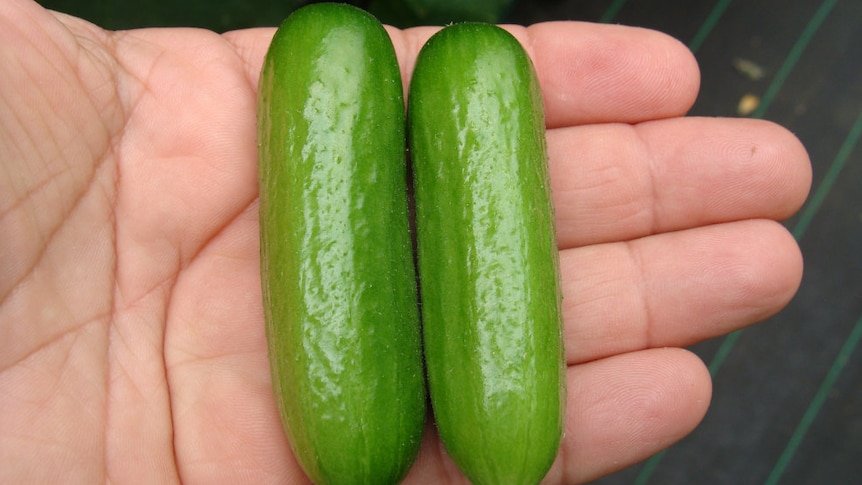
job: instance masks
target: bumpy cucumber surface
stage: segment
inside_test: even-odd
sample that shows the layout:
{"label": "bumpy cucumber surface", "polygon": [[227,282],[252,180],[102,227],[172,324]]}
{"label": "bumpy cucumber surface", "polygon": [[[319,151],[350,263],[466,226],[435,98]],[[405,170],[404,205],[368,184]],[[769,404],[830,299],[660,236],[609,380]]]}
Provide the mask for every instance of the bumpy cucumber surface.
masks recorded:
{"label": "bumpy cucumber surface", "polygon": [[464,473],[476,484],[538,484],[557,456],[562,431],[565,397],[558,259],[549,184],[541,94],[531,60],[516,39],[501,28],[485,24],[453,24],[434,35],[421,50],[410,85],[408,121],[415,190],[418,255],[426,363],[431,400],[437,427],[447,450]]}
{"label": "bumpy cucumber surface", "polygon": [[273,384],[285,430],[301,466],[315,483],[385,484],[401,480],[415,459],[424,425],[425,398],[415,274],[408,223],[403,89],[394,49],[384,27],[371,15],[348,5],[314,4],[295,11],[277,31],[267,54],[260,81],[258,118],[262,289]]}

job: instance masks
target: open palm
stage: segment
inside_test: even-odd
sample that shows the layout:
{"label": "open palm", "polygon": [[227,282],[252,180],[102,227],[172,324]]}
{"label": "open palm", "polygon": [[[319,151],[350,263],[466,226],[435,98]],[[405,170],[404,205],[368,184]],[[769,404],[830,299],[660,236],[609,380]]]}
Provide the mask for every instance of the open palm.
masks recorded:
{"label": "open palm", "polygon": [[[47,11],[28,0],[4,0],[0,10],[0,483],[91,483],[95,482],[304,483],[284,437],[270,386],[259,285],[255,108],[257,75],[273,29],[240,31],[221,35],[192,28],[107,32],[83,21]],[[512,29],[533,55],[544,93],[562,269],[569,391],[566,432],[561,452],[546,481],[573,484],[605,474],[648,456],[688,433],[701,420],[710,399],[710,377],[696,356],[678,348],[761,320],[781,308],[795,292],[801,275],[801,259],[793,238],[775,221],[793,214],[807,194],[811,173],[804,148],[782,128],[758,121],[682,118],[696,96],[699,78],[695,61],[682,45],[660,34],[640,29],[573,23],[552,23]],[[430,426],[408,483],[448,483],[462,481]],[[433,28],[391,31],[407,79],[417,50]]]}

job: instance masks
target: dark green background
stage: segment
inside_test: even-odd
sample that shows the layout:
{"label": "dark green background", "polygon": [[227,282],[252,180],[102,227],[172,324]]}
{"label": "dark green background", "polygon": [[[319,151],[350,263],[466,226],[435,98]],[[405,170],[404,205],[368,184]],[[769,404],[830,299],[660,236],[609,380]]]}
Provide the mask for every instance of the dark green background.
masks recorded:
{"label": "dark green background", "polygon": [[223,31],[249,27],[276,25],[303,1],[297,0],[278,0],[274,1],[256,0],[101,0],[45,0],[38,2],[45,7],[84,18],[106,28],[115,30],[142,27],[170,27],[175,26],[200,27],[218,31]]}
{"label": "dark green background", "polygon": [[[311,1],[303,0],[137,0],[133,2],[121,0],[45,0],[38,3],[49,8],[85,18],[109,29],[125,29],[146,26],[183,26],[200,27],[222,32],[241,28],[278,25],[292,10]],[[500,20],[510,9],[513,0],[344,0],[370,11],[387,23],[400,26],[443,24],[455,20],[475,20],[493,22]]]}
{"label": "dark green background", "polygon": [[[706,419],[692,435],[658,456],[600,481],[604,484],[787,484],[838,485],[862,483],[862,352],[858,344],[862,336],[862,151],[858,142],[862,132],[862,8],[860,0],[703,0],[546,0],[530,2],[447,0],[378,1],[361,4],[395,25],[436,24],[467,18],[528,24],[539,21],[571,19],[620,23],[655,28],[686,42],[698,58],[702,71],[702,91],[691,114],[735,117],[738,100],[748,93],[762,97],[759,108],[748,116],[770,119],[791,129],[807,147],[815,170],[812,194],[800,213],[785,223],[800,243],[805,259],[805,275],[798,295],[783,312],[760,325],[693,347],[709,366],[714,378],[714,399]],[[277,25],[295,5],[291,0],[270,1],[260,0],[43,0],[47,7],[82,16],[104,27],[118,29],[142,26],[198,26],[220,31],[252,26]],[[734,58],[745,58],[763,67],[762,79],[748,78],[733,67]],[[480,6],[472,11],[451,9]],[[447,7],[435,12],[435,3]]]}

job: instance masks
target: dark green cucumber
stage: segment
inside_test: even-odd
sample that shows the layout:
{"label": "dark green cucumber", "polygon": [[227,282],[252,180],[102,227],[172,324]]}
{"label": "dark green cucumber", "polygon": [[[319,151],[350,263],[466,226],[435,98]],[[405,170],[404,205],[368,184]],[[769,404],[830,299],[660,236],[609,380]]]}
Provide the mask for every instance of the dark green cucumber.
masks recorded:
{"label": "dark green cucumber", "polygon": [[450,455],[474,484],[537,484],[549,470],[558,452],[564,421],[565,369],[562,345],[558,256],[549,183],[541,94],[532,63],[518,41],[503,29],[488,24],[468,23],[451,25],[431,37],[418,56],[409,91],[408,125],[414,177],[418,254],[426,364],[432,406],[439,433]]}
{"label": "dark green cucumber", "polygon": [[352,6],[332,4],[314,4],[295,11],[276,32],[266,57],[260,81],[258,118],[262,289],[273,385],[283,423],[294,452],[307,475],[317,483],[383,484],[397,482],[405,475],[416,456],[424,425],[426,407],[416,284],[408,222],[403,88],[394,49],[384,28],[374,17]]}

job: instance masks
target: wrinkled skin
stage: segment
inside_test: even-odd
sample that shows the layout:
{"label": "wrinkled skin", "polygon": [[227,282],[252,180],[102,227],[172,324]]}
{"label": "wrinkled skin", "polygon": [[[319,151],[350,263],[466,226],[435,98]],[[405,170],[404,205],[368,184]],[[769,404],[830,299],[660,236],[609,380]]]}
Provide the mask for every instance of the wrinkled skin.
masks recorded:
{"label": "wrinkled skin", "polygon": [[[107,32],[81,20],[46,11],[29,0],[0,1],[0,458],[0,483],[305,483],[282,432],[270,386],[259,285],[256,156],[254,117],[256,85],[263,56],[274,29],[256,29],[223,34],[187,29]],[[565,439],[546,483],[578,483],[606,474],[651,455],[689,433],[703,417],[711,396],[711,380],[701,360],[681,347],[729,332],[771,316],[788,302],[801,282],[802,262],[798,246],[778,221],[797,211],[807,194],[811,176],[807,152],[788,131],[765,121],[682,117],[696,98],[700,73],[686,47],[659,33],[629,27],[572,23],[549,23],[510,29],[524,43],[536,63],[546,103],[550,159],[562,268],[569,391]],[[407,483],[463,483],[429,424],[420,456]],[[418,49],[433,28],[390,30],[407,80]]]}

